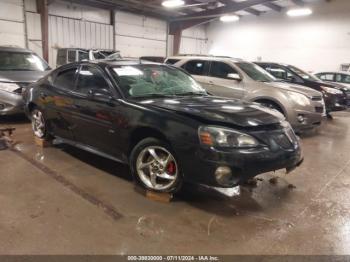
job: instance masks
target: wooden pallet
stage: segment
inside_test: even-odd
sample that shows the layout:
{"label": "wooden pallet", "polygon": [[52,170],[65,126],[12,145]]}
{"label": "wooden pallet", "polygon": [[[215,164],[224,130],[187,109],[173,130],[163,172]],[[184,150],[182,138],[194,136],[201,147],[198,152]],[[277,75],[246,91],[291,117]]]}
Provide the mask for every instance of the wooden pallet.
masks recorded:
{"label": "wooden pallet", "polygon": [[161,193],[148,190],[147,190],[143,188],[138,185],[135,185],[135,191],[141,194],[147,198],[153,201],[155,201],[165,203],[170,203],[173,199],[174,198],[173,194],[169,193]]}
{"label": "wooden pallet", "polygon": [[52,141],[44,140],[46,139],[41,139],[37,137],[34,137],[35,143],[38,146],[44,148],[51,147],[52,145]]}

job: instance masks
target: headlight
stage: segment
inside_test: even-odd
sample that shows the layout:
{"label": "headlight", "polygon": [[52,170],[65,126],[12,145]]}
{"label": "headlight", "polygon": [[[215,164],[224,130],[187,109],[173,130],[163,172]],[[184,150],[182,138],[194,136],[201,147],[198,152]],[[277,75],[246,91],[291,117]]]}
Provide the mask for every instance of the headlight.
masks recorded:
{"label": "headlight", "polygon": [[343,93],[342,91],[335,88],[325,87],[327,86],[321,86],[321,88],[324,92],[332,94],[337,94],[335,95],[339,94],[343,94]]}
{"label": "headlight", "polygon": [[208,146],[227,148],[249,148],[256,147],[260,144],[256,139],[249,135],[236,131],[232,129],[218,127],[210,126],[203,126],[199,128],[199,137],[201,144]]}
{"label": "headlight", "polygon": [[9,92],[13,92],[21,88],[19,85],[12,83],[10,83],[0,82],[0,90],[3,90]]}
{"label": "headlight", "polygon": [[295,92],[293,92],[289,91],[288,93],[291,99],[296,103],[302,106],[306,106],[311,104],[310,101],[310,99],[305,95]]}

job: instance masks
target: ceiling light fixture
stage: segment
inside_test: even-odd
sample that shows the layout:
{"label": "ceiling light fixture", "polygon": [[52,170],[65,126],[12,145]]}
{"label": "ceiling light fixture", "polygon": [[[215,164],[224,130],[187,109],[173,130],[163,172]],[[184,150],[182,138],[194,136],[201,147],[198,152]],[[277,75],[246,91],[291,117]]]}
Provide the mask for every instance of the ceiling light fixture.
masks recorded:
{"label": "ceiling light fixture", "polygon": [[225,22],[234,22],[239,21],[240,17],[236,15],[225,15],[220,17],[220,21]]}
{"label": "ceiling light fixture", "polygon": [[162,2],[162,6],[169,8],[174,8],[179,7],[184,5],[186,3],[182,0],[166,0]]}
{"label": "ceiling light fixture", "polygon": [[314,12],[309,8],[300,8],[298,9],[291,9],[287,11],[287,15],[292,17],[307,16],[312,14]]}

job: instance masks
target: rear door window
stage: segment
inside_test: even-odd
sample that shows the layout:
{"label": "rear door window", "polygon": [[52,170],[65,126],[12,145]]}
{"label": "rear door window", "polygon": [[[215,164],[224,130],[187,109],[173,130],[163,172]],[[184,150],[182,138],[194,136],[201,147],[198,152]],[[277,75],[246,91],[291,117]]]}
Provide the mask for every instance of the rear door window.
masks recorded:
{"label": "rear door window", "polygon": [[325,73],[327,74],[322,74],[320,77],[321,80],[328,81],[334,81],[335,75],[330,73]]}
{"label": "rear door window", "polygon": [[189,74],[193,75],[197,75],[202,76],[207,75],[208,71],[209,64],[207,61],[201,60],[191,60],[182,66],[182,68],[186,70]]}
{"label": "rear door window", "polygon": [[75,86],[75,81],[76,77],[77,67],[73,67],[62,71],[57,74],[54,81],[54,86],[57,88],[67,90],[73,90]]}
{"label": "rear door window", "polygon": [[228,74],[238,74],[238,72],[229,65],[225,63],[221,62],[212,62],[210,67],[210,71],[209,76],[214,77],[227,79]]}

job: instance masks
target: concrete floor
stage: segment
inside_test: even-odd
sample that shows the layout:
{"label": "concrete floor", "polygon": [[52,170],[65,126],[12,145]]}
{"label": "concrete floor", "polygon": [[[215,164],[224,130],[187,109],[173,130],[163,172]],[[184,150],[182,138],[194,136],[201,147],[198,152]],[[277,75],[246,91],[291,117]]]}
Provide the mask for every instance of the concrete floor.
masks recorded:
{"label": "concrete floor", "polygon": [[[350,112],[335,113],[335,119],[324,123],[317,133],[303,137],[305,161],[300,168],[288,175],[281,172],[264,174],[256,187],[241,187],[241,195],[230,198],[202,188],[188,189],[170,204],[152,202],[136,192],[130,179],[127,167],[67,146],[54,147],[42,149],[34,144],[30,124],[22,118],[7,118],[0,120],[1,127],[10,125],[17,128],[14,138],[18,143],[14,150],[0,151],[0,254],[183,254],[350,254]],[[268,181],[277,176],[277,185]]]}

